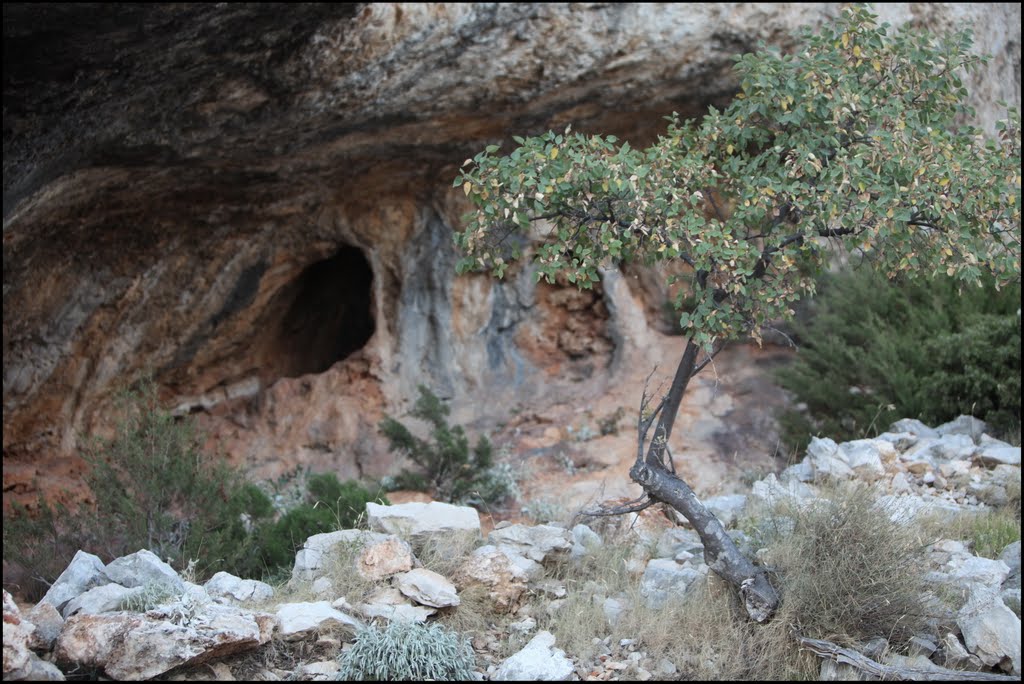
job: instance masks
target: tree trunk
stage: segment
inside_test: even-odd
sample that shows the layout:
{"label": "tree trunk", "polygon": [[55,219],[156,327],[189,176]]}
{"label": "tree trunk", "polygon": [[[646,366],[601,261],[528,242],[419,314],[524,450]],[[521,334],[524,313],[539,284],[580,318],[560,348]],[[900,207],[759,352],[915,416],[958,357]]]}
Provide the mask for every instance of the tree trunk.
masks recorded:
{"label": "tree trunk", "polygon": [[[736,587],[744,601],[745,607],[751,618],[758,622],[763,622],[771,617],[779,603],[779,596],[768,581],[764,570],[756,566],[742,554],[717,517],[704,506],[685,482],[667,468],[667,445],[681,401],[690,380],[696,373],[697,347],[691,339],[687,344],[669,392],[664,401],[655,434],[644,460],[638,459],[630,471],[631,478],[642,487],[649,498],[669,504],[683,515],[692,525],[702,540],[706,562],[711,570]],[[642,429],[640,439],[645,439]]]}

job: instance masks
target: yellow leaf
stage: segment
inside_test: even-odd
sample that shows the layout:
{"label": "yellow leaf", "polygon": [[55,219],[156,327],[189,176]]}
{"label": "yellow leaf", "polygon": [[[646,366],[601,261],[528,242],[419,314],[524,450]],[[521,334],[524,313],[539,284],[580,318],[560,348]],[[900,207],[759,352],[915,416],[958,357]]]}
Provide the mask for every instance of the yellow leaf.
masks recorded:
{"label": "yellow leaf", "polygon": [[861,50],[859,46],[854,46],[853,51],[852,51],[854,56],[859,58],[860,56],[861,58]]}
{"label": "yellow leaf", "polygon": [[948,185],[950,183],[950,179],[948,178],[944,178],[939,182],[940,186],[944,187]]}
{"label": "yellow leaf", "polygon": [[726,149],[727,153],[728,154],[732,154],[734,149],[733,145],[729,144]]}
{"label": "yellow leaf", "polygon": [[946,271],[948,276],[952,276],[955,274],[956,270],[954,267],[950,266],[951,267],[948,267]]}
{"label": "yellow leaf", "polygon": [[464,183],[463,188],[466,195],[470,193],[472,187],[472,183],[468,181]]}
{"label": "yellow leaf", "polygon": [[602,190],[606,192],[609,190],[608,180],[604,180],[603,182],[602,180]]}
{"label": "yellow leaf", "polygon": [[841,38],[844,49],[848,48],[850,39],[849,34],[844,32]]}
{"label": "yellow leaf", "polygon": [[872,65],[875,71],[877,72],[881,72],[882,67],[880,61],[876,59],[872,61]]}
{"label": "yellow leaf", "polygon": [[942,250],[947,256],[953,257],[953,253],[952,250],[948,247],[947,247]]}
{"label": "yellow leaf", "polygon": [[886,215],[888,218],[892,218],[894,215],[894,211],[891,207],[887,212]]}
{"label": "yellow leaf", "polygon": [[555,147],[551,149],[550,156],[552,160],[556,159],[559,153],[559,148]]}

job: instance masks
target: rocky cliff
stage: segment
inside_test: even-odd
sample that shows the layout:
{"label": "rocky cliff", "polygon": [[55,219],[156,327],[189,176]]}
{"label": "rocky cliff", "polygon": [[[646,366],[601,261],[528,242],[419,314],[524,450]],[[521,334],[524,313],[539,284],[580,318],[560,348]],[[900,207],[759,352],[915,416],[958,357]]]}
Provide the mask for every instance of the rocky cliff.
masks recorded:
{"label": "rocky cliff", "polygon": [[[216,4],[15,4],[4,5],[4,142],[3,397],[4,499],[29,496],[40,481],[49,488],[76,487],[81,467],[73,455],[80,436],[106,428],[112,394],[119,385],[150,372],[180,412],[195,412],[228,456],[268,478],[299,464],[351,475],[383,473],[390,464],[375,427],[382,410],[398,411],[420,382],[455,400],[465,418],[487,421],[517,403],[535,403],[564,387],[565,397],[597,393],[622,365],[640,359],[649,324],[642,310],[658,311],[658,292],[612,272],[598,295],[533,284],[527,272],[504,283],[454,275],[451,233],[465,207],[449,187],[460,163],[487,144],[556,127],[616,134],[638,145],[653,140],[671,110],[694,116],[733,93],[732,58],[762,40],[786,48],[795,26],[819,24],[838,13],[838,4]],[[884,5],[883,20],[941,29],[975,23],[978,50],[995,56],[973,85],[981,119],[991,125],[997,99],[1020,100],[1020,5],[921,4]]]}

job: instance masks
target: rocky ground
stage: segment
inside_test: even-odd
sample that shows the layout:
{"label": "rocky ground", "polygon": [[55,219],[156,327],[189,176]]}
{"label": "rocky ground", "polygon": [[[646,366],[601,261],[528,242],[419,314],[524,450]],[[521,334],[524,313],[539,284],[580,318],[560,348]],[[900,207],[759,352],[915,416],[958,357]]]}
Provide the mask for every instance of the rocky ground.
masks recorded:
{"label": "rocky ground", "polygon": [[[290,582],[278,587],[219,573],[200,586],[145,550],[105,564],[82,551],[37,606],[20,606],[4,593],[4,679],[79,678],[103,674],[114,679],[331,679],[359,629],[370,622],[439,620],[471,635],[479,679],[641,680],[690,677],[696,664],[685,654],[671,660],[650,651],[649,633],[616,637],[615,626],[638,610],[668,610],[675,600],[701,590],[709,573],[697,534],[651,509],[626,520],[572,526],[499,523],[484,536],[477,510],[433,502],[382,506],[367,503],[368,530],[345,530],[311,536],[297,554]],[[1019,502],[1020,449],[989,437],[980,421],[965,416],[934,429],[912,420],[899,421],[877,438],[841,443],[815,438],[802,461],[756,481],[745,492],[704,498],[746,553],[769,561],[737,522],[782,503],[794,510],[820,506],[831,486],[858,481],[875,488],[877,512],[904,526],[926,518],[948,521],[927,547],[926,563],[932,594],[950,596],[941,615],[910,640],[910,651],[893,652],[883,634],[858,649],[878,671],[923,672],[939,678],[969,669],[971,678],[1020,678],[1020,542],[1010,543],[994,559],[975,555],[969,543],[951,537],[956,519]],[[639,591],[614,593],[604,583],[572,581],[594,558],[617,545],[628,550],[619,567]],[[572,625],[590,641],[586,648],[557,642],[558,618],[579,605],[594,605],[597,622]],[[852,665],[823,660],[821,678],[848,678]]]}

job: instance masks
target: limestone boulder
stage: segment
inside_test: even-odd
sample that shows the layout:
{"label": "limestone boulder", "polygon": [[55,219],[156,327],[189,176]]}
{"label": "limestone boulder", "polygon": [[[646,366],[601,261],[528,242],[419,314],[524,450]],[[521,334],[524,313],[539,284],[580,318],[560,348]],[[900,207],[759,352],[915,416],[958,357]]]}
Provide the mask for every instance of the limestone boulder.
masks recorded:
{"label": "limestone boulder", "polygon": [[336,630],[341,630],[351,635],[363,625],[359,620],[333,607],[326,600],[316,602],[300,602],[279,604],[276,614],[278,630],[281,637],[289,641],[301,640],[315,633]]}
{"label": "limestone boulder", "polygon": [[507,553],[489,544],[477,549],[461,564],[454,578],[455,584],[461,590],[474,586],[481,586],[486,589],[489,599],[498,611],[509,612],[516,608],[527,587],[529,576]]}
{"label": "limestone boulder", "polygon": [[273,630],[273,620],[268,616],[241,611],[235,608],[213,604],[201,607],[188,602],[143,613],[121,612],[92,615],[78,614],[68,619],[56,643],[54,654],[57,661],[76,668],[101,669],[114,680],[141,680],[156,677],[176,667],[209,661],[255,648],[269,641]]}
{"label": "limestone boulder", "polygon": [[292,573],[293,581],[314,581],[332,570],[344,572],[354,571],[368,579],[379,579],[413,569],[414,557],[408,543],[394,535],[369,532],[362,530],[341,530],[334,532],[314,535],[308,538],[296,555]]}
{"label": "limestone boulder", "polygon": [[385,506],[370,502],[366,506],[369,528],[375,531],[396,535],[406,540],[417,541],[440,535],[470,535],[478,538],[481,531],[479,513],[474,508],[449,504],[441,502],[413,502],[397,505]]}
{"label": "limestone boulder", "polygon": [[442,575],[425,568],[417,568],[407,572],[399,574],[394,577],[395,586],[404,595],[412,599],[419,604],[439,608],[458,606],[460,602],[455,585]]}
{"label": "limestone boulder", "polygon": [[507,547],[517,553],[538,563],[542,563],[552,554],[566,555],[572,548],[573,544],[572,533],[563,528],[550,525],[526,525],[518,524],[495,528],[488,536],[488,543],[500,547]]}
{"label": "limestone boulder", "polygon": [[160,586],[166,586],[179,593],[184,592],[184,584],[182,579],[172,567],[149,550],[144,549],[132,554],[116,559],[106,566],[104,572],[110,580],[125,587]]}
{"label": "limestone boulder", "polygon": [[274,591],[271,586],[261,581],[249,579],[242,579],[223,571],[217,573],[203,585],[207,593],[213,597],[226,597],[232,600],[240,602],[244,601],[263,602],[267,601],[273,597]]}
{"label": "limestone boulder", "polygon": [[93,587],[110,583],[111,579],[105,574],[105,566],[97,556],[78,550],[68,566],[51,586],[40,602],[52,604],[58,611],[62,611],[68,602]]}
{"label": "limestone boulder", "polygon": [[570,679],[574,671],[574,665],[562,649],[555,648],[555,638],[550,632],[542,631],[535,636],[524,648],[501,663],[490,678],[496,681],[565,681]]}

